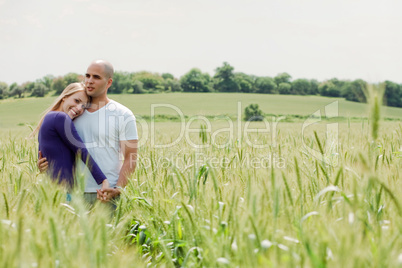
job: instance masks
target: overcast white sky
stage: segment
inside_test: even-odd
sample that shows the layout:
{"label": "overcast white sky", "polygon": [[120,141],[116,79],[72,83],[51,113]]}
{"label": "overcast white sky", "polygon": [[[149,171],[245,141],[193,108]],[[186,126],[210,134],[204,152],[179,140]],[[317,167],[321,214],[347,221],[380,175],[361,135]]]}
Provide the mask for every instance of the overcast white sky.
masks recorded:
{"label": "overcast white sky", "polygon": [[314,78],[320,81],[336,77],[340,79],[352,79],[361,78],[373,82],[389,80],[402,84],[402,1],[396,0],[221,0],[119,0],[112,1],[97,0],[0,0],[0,81],[21,83],[35,80],[49,74],[57,76],[73,72],[83,74],[91,61],[100,58],[109,60],[117,70],[131,72],[143,70],[162,73],[169,72],[178,78],[195,66],[213,75],[215,69],[225,61],[234,66],[236,71],[263,76],[274,76],[281,72],[287,72],[294,78]]}

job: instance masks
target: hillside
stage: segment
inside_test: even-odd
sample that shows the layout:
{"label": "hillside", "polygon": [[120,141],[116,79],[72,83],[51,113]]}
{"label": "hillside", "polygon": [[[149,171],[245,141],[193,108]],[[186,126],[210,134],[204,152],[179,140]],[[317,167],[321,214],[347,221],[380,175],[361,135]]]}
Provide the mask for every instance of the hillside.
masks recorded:
{"label": "hillside", "polygon": [[[123,104],[128,107],[137,115],[150,116],[152,105],[156,105],[154,110],[156,115],[166,114],[167,115],[179,115],[176,110],[180,110],[185,115],[224,115],[237,116],[238,102],[241,102],[241,112],[243,113],[245,107],[252,103],[257,103],[262,111],[267,114],[284,115],[300,115],[305,116],[313,113],[320,109],[323,110],[325,106],[335,101],[339,101],[339,116],[346,117],[367,117],[367,105],[365,104],[346,101],[341,98],[329,98],[317,96],[271,95],[263,94],[219,93],[173,93],[169,94],[118,95],[110,95],[111,98]],[[6,129],[37,122],[41,114],[53,101],[56,97],[46,97],[44,98],[10,99],[0,101],[0,128]],[[382,116],[386,118],[402,119],[402,108],[383,107],[382,112]]]}

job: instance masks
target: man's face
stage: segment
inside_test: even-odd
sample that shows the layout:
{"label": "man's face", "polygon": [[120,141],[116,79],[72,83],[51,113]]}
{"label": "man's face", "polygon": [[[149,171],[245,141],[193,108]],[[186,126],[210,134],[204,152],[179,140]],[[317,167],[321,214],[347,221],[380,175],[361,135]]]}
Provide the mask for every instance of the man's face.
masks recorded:
{"label": "man's face", "polygon": [[104,70],[104,66],[100,64],[94,63],[92,63],[88,68],[85,76],[85,80],[86,90],[88,95],[94,98],[104,95],[106,96],[107,92],[107,90],[110,86],[113,79],[106,77]]}

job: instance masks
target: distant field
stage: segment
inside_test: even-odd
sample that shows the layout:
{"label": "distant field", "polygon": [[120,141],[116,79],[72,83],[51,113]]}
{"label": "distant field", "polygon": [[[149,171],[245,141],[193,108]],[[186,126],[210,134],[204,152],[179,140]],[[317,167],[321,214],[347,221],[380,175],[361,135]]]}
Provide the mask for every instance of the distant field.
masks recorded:
{"label": "distant field", "polygon": [[[147,116],[151,115],[151,105],[171,105],[176,107],[185,115],[224,115],[237,116],[238,102],[241,102],[241,112],[243,113],[245,107],[252,103],[257,103],[262,111],[267,114],[284,115],[308,115],[313,113],[320,109],[323,110],[325,106],[335,101],[339,101],[339,116],[346,117],[367,117],[367,104],[350,102],[340,98],[330,98],[315,96],[295,96],[255,94],[223,93],[172,93],[170,94],[119,95],[110,95],[111,98],[123,104],[128,107],[137,115]],[[35,98],[4,100],[0,101],[0,128],[13,128],[37,122],[45,108],[51,104],[55,97],[47,97],[45,98]],[[383,117],[389,118],[402,119],[402,109],[398,108],[383,107],[382,113]],[[160,108],[155,108],[155,114],[178,115],[177,111],[172,108]]]}

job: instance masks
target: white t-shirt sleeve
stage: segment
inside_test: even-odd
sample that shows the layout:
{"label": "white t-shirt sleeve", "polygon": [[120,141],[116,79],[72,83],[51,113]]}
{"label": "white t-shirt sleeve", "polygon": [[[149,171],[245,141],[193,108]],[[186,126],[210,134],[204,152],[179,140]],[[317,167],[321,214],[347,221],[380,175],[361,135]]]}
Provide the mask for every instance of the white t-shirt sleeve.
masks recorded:
{"label": "white t-shirt sleeve", "polygon": [[136,119],[132,112],[128,111],[124,113],[123,117],[120,117],[119,124],[119,140],[138,140],[138,137],[136,123]]}

